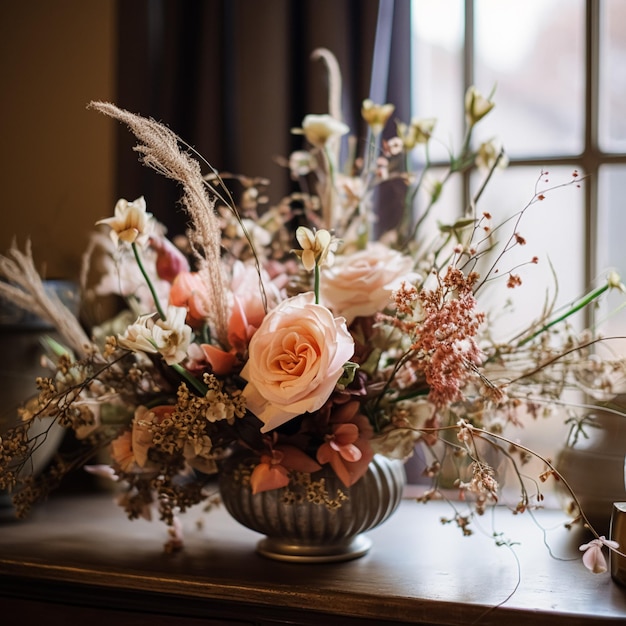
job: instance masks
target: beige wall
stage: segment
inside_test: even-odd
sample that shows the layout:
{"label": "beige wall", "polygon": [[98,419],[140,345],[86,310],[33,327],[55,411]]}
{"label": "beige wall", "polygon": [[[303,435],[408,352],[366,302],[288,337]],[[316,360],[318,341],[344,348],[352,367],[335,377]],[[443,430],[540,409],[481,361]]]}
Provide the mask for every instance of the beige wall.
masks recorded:
{"label": "beige wall", "polygon": [[111,214],[114,205],[113,188],[114,124],[97,113],[85,109],[90,100],[114,100],[114,74],[115,0],[29,0],[25,2],[0,2],[0,83],[2,91],[0,99],[0,209],[1,213],[0,252],[5,252],[15,236],[20,247],[30,237],[37,264],[49,278],[76,278],[81,255],[94,222]]}

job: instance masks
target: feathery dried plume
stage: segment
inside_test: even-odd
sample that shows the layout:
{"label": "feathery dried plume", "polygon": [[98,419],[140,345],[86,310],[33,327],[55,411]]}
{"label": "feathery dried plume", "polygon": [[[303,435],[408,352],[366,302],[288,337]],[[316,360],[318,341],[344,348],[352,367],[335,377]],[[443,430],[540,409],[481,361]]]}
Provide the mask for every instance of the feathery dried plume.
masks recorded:
{"label": "feathery dried plume", "polygon": [[31,243],[27,240],[24,252],[20,251],[14,242],[6,255],[0,255],[0,275],[9,282],[0,282],[0,296],[24,310],[29,312],[50,323],[62,337],[66,345],[74,351],[79,358],[86,356],[94,347],[73,313],[64,305],[57,295],[46,290],[41,277],[36,269],[32,255]]}
{"label": "feathery dried plume", "polygon": [[218,338],[226,343],[228,316],[228,300],[221,260],[221,234],[220,225],[215,210],[215,199],[210,197],[198,161],[180,149],[181,139],[169,129],[159,122],[129,112],[110,103],[93,101],[89,107],[126,124],[140,142],[134,149],[141,155],[140,160],[146,165],[164,176],[180,183],[184,189],[182,201],[193,223],[197,237],[194,242],[194,251],[198,258],[200,274],[211,296],[212,303],[211,318]]}

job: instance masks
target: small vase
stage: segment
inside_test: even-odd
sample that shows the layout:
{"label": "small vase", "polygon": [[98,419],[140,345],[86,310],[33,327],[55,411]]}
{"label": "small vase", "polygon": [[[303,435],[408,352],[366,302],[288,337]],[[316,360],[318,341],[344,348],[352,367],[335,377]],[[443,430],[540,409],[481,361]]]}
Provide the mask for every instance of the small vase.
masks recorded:
{"label": "small vase", "polygon": [[[0,353],[10,356],[9,364],[5,364],[0,374],[0,437],[8,430],[19,424],[18,407],[34,400],[37,396],[36,377],[50,375],[50,370],[41,365],[42,347],[42,338],[47,335],[59,340],[58,335],[52,325],[7,300],[0,299]],[[53,457],[61,443],[66,430],[51,418],[33,421],[28,435],[38,441],[22,474],[30,473],[36,475],[42,471]],[[44,287],[47,292],[56,296],[77,316],[79,309],[79,286],[70,281],[56,280],[45,280]],[[0,521],[15,521],[15,513],[9,492],[0,491]]]}
{"label": "small vase", "polygon": [[[585,427],[585,436],[579,435],[575,441],[571,436],[565,447],[558,453],[555,465],[574,492],[586,517],[600,535],[608,536],[613,503],[626,501],[626,491],[624,483],[624,458],[626,454],[626,418],[599,410],[595,415],[594,426]],[[562,506],[570,514],[577,515],[577,508],[570,493],[561,482],[556,482],[556,492]]]}
{"label": "small vase", "polygon": [[350,487],[345,487],[328,465],[313,474],[298,474],[287,487],[263,492],[253,495],[249,483],[249,476],[258,459],[248,453],[237,453],[227,460],[220,472],[220,490],[223,504],[234,519],[243,525],[266,536],[256,544],[258,554],[277,560],[295,562],[332,562],[349,560],[365,555],[371,547],[371,540],[363,533],[379,525],[391,516],[400,504],[406,479],[403,462],[376,455],[370,464],[365,475]]}

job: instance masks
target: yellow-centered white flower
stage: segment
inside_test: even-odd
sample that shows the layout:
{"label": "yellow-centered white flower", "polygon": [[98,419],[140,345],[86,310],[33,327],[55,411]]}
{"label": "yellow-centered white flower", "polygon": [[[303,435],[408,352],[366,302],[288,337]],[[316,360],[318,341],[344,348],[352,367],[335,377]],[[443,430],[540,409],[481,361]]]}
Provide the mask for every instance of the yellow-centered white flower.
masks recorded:
{"label": "yellow-centered white flower", "polygon": [[430,139],[436,123],[436,118],[428,118],[420,119],[414,118],[409,125],[402,122],[396,123],[397,134],[406,150],[412,150],[418,144],[426,144]]}
{"label": "yellow-centered white flower", "polygon": [[470,86],[466,92],[465,101],[465,112],[468,123],[471,127],[475,124],[492,110],[495,105],[495,103],[483,96],[474,86]]}
{"label": "yellow-centered white flower", "polygon": [[312,271],[316,265],[320,267],[325,266],[330,267],[334,262],[334,253],[336,250],[338,241],[331,234],[328,230],[322,229],[316,231],[315,233],[310,229],[306,227],[299,227],[296,231],[296,237],[303,250],[293,250],[300,258],[306,271]]}
{"label": "yellow-centered white flower", "polygon": [[294,134],[303,134],[312,145],[319,148],[324,148],[330,138],[337,136],[341,136],[349,132],[349,127],[344,123],[327,114],[318,115],[310,114],[305,116],[301,129],[293,129]]}
{"label": "yellow-centered white flower", "polygon": [[191,338],[191,329],[185,322],[187,311],[186,307],[168,306],[165,321],[152,314],[140,316],[135,323],[128,326],[123,335],[118,336],[119,345],[133,351],[138,351],[148,353],[159,353],[168,365],[173,365],[179,363],[185,359]]}
{"label": "yellow-centered white flower", "polygon": [[392,104],[385,104],[381,105],[375,103],[370,99],[363,100],[361,112],[363,118],[371,129],[373,134],[377,136],[381,133],[385,125],[395,110],[395,106]]}
{"label": "yellow-centered white flower", "polygon": [[622,293],[626,293],[626,288],[622,282],[619,273],[611,269],[607,276],[607,282],[610,289],[616,289]]}
{"label": "yellow-centered white flower", "polygon": [[494,166],[498,158],[498,168],[506,168],[508,164],[508,158],[502,151],[498,142],[494,139],[481,143],[476,154],[475,163],[478,168],[484,170],[491,170]]}
{"label": "yellow-centered white flower", "polygon": [[137,243],[141,245],[147,241],[152,228],[152,214],[147,212],[145,198],[142,196],[131,202],[121,198],[116,204],[113,217],[100,220],[95,224],[107,224],[111,229],[111,236],[116,245],[119,240],[128,243]]}

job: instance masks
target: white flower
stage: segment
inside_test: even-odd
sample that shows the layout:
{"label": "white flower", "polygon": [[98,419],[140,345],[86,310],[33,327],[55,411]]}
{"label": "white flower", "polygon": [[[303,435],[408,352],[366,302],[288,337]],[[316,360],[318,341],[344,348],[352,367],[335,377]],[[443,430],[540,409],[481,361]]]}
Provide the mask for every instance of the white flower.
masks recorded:
{"label": "white flower", "polygon": [[480,169],[487,170],[491,170],[494,166],[498,158],[497,168],[505,168],[508,164],[508,159],[502,151],[500,146],[497,141],[493,139],[482,143],[477,150],[475,161],[476,166]]}
{"label": "white flower", "polygon": [[309,114],[304,118],[301,129],[292,129],[295,134],[304,134],[307,140],[314,146],[320,148],[324,148],[326,144],[331,137],[344,135],[349,132],[349,126],[327,114],[318,115]]}
{"label": "white flower", "polygon": [[331,234],[328,230],[322,229],[318,230],[314,233],[311,229],[302,226],[297,228],[296,233],[296,237],[303,250],[293,250],[301,258],[304,268],[308,271],[312,271],[316,265],[320,266],[332,266],[334,259],[334,253],[337,247],[338,242]]}
{"label": "white flower", "polygon": [[363,118],[370,127],[374,135],[377,136],[381,133],[388,120],[395,110],[395,106],[392,104],[385,104],[381,105],[375,103],[370,99],[363,100],[361,112]]}
{"label": "white flower", "polygon": [[491,111],[496,104],[483,96],[474,86],[470,86],[466,92],[465,101],[465,110],[467,121],[470,126],[474,125]]}
{"label": "white flower", "polygon": [[296,179],[302,176],[306,176],[315,170],[318,166],[317,160],[311,152],[303,150],[295,151],[290,155],[289,162],[289,166],[292,177]]}
{"label": "white flower", "polygon": [[111,227],[111,238],[116,243],[120,240],[127,243],[137,243],[142,245],[147,241],[152,228],[152,215],[146,211],[146,203],[143,195],[131,203],[122,198],[116,203],[114,217],[99,220],[96,224],[105,224]]}
{"label": "white flower", "polygon": [[620,274],[613,270],[608,273],[607,278],[607,282],[610,289],[616,289],[622,293],[626,293],[626,288],[623,283],[622,284]]}
{"label": "white flower", "polygon": [[424,144],[429,142],[436,124],[436,119],[432,118],[428,118],[422,119],[414,118],[409,125],[399,121],[396,126],[398,137],[406,150],[412,150],[418,144]]}
{"label": "white flower", "polygon": [[187,311],[185,307],[178,307],[170,305],[167,309],[165,321],[151,314],[140,316],[136,322],[128,327],[123,335],[118,336],[119,345],[133,351],[152,353],[159,353],[168,365],[179,363],[186,357],[191,337],[191,329],[185,322]]}

